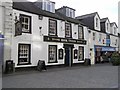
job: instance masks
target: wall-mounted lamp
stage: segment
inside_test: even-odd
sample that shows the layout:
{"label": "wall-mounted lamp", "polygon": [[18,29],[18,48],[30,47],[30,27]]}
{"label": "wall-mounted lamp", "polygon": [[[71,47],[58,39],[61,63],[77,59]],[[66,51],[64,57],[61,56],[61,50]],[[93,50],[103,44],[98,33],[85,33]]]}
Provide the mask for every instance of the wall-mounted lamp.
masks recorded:
{"label": "wall-mounted lamp", "polygon": [[43,16],[41,15],[39,15],[39,20],[43,20]]}
{"label": "wall-mounted lamp", "polygon": [[41,32],[42,27],[39,27],[40,31],[40,36],[42,36],[42,30]]}
{"label": "wall-mounted lamp", "polygon": [[77,34],[77,32],[74,32],[74,34]]}
{"label": "wall-mounted lamp", "polygon": [[91,33],[91,30],[88,30],[89,33]]}
{"label": "wall-mounted lamp", "polygon": [[42,27],[39,27],[39,29],[42,29]]}

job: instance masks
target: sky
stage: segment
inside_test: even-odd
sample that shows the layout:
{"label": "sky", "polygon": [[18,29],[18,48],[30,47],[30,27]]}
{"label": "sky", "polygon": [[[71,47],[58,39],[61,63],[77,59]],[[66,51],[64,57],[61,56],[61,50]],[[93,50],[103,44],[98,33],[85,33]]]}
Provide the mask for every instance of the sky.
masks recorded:
{"label": "sky", "polygon": [[[56,4],[55,3],[55,8],[57,9],[63,6],[66,6],[76,9],[76,16],[79,16],[95,12],[99,12],[98,13],[101,19],[107,17],[108,17],[111,23],[114,22],[116,22],[118,25],[118,4],[119,0],[49,0],[55,2]],[[35,0],[28,0],[31,1],[37,1]]]}

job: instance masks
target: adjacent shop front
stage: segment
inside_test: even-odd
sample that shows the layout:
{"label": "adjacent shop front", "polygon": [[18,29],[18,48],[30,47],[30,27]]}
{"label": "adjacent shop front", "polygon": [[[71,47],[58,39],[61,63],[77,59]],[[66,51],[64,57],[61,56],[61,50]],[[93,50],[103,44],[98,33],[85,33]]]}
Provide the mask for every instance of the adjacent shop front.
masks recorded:
{"label": "adjacent shop front", "polygon": [[95,46],[95,63],[100,63],[104,60],[102,59],[106,59],[106,61],[107,61],[109,57],[110,57],[112,53],[116,51],[116,48],[115,47],[101,46]]}

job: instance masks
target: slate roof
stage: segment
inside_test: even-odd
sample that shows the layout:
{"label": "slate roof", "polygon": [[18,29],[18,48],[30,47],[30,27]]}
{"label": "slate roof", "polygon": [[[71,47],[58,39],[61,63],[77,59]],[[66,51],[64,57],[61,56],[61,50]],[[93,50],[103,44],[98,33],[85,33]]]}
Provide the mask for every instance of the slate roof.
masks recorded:
{"label": "slate roof", "polygon": [[13,9],[15,9],[27,12],[39,15],[42,15],[47,17],[56,18],[57,19],[64,20],[64,19],[60,17],[60,16],[55,13],[52,13],[41,9],[36,6],[35,6],[33,2],[29,2],[27,1],[25,2],[13,2]]}
{"label": "slate roof", "polygon": [[116,27],[118,27],[116,23],[114,22],[110,23],[111,28],[115,23]]}
{"label": "slate roof", "polygon": [[27,12],[39,15],[43,15],[44,16],[53,18],[65,21],[68,21],[73,23],[85,25],[78,20],[73,18],[71,18],[66,16],[62,14],[57,12],[53,13],[43,10],[34,5],[34,2],[30,2],[23,0],[21,1],[25,1],[23,2],[13,2],[13,9],[15,9]]}
{"label": "slate roof", "polygon": [[76,10],[67,6],[63,6],[63,7],[57,9],[57,10],[65,8],[68,8],[73,10],[76,11]]}
{"label": "slate roof", "polygon": [[75,17],[78,19],[82,19],[94,17],[94,16],[99,13],[95,12],[93,13],[87,14],[80,16]]}
{"label": "slate roof", "polygon": [[[82,15],[82,16],[79,16],[75,18],[78,19],[81,22],[83,23],[91,29],[94,30],[94,17],[96,16],[96,13],[99,16],[97,12],[91,13],[90,14]],[[100,17],[99,18],[100,18]]]}
{"label": "slate roof", "polygon": [[108,20],[110,19],[107,18],[103,18],[99,21],[102,23],[104,23]]}
{"label": "slate roof", "polygon": [[84,25],[86,24],[84,24],[78,20],[74,18],[68,17],[61,13],[56,11],[56,15],[57,13],[60,17],[64,18],[64,20],[74,23]]}

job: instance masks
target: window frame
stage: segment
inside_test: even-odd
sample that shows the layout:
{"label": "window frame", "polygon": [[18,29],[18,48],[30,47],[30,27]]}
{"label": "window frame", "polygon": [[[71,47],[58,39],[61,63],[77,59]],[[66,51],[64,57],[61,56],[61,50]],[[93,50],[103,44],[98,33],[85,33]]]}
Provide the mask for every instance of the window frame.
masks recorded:
{"label": "window frame", "polygon": [[116,27],[114,27],[114,35],[116,35],[117,31]]}
{"label": "window frame", "polygon": [[[84,39],[84,28],[81,26],[78,26],[78,39]],[[82,38],[80,38],[80,27],[82,28]]]}
{"label": "window frame", "polygon": [[103,34],[99,33],[99,42],[103,41],[102,40],[102,35]]}
{"label": "window frame", "polygon": [[[83,46],[79,46],[78,49],[78,61],[84,61],[84,47]],[[80,53],[80,48],[82,48],[82,59],[80,59],[80,55],[79,57]]]}
{"label": "window frame", "polygon": [[[66,21],[65,26],[65,38],[72,38],[72,27],[71,23],[67,23]],[[70,37],[66,36],[66,29],[67,31],[66,26],[67,25],[71,26],[70,27],[70,32],[69,30],[70,36],[68,36]]]}
{"label": "window frame", "polygon": [[108,32],[109,30],[109,23],[107,23],[106,28]]}
{"label": "window frame", "polygon": [[97,33],[93,32],[93,40],[95,41],[96,34]]}
{"label": "window frame", "polygon": [[98,27],[98,18],[96,18],[96,27]]}
{"label": "window frame", "polygon": [[28,21],[29,32],[27,32],[23,31],[23,26],[22,29],[22,33],[31,33],[29,34],[33,33],[31,31],[31,27],[32,17],[28,15],[22,14],[20,14],[20,21],[22,26],[22,17],[27,18],[28,18],[29,23]]}
{"label": "window frame", "polygon": [[[30,65],[31,63],[31,44],[27,44],[19,43],[18,46],[18,64],[16,65]],[[20,60],[20,45],[24,45],[25,47],[25,45],[29,47],[29,51],[28,54],[29,52],[28,58],[28,62],[25,62],[21,63]]]}
{"label": "window frame", "polygon": [[[57,58],[57,45],[48,45],[48,63],[58,63]],[[55,47],[56,48],[55,53],[56,51],[55,56],[56,54],[55,58],[55,61],[51,62],[50,57],[50,47]]]}
{"label": "window frame", "polygon": [[[49,19],[49,28],[48,32],[49,36],[57,36],[57,20],[51,19]],[[55,28],[56,30],[55,31],[56,33],[55,34],[51,34],[50,31],[51,27],[50,29],[50,21],[54,21],[56,26]]]}

